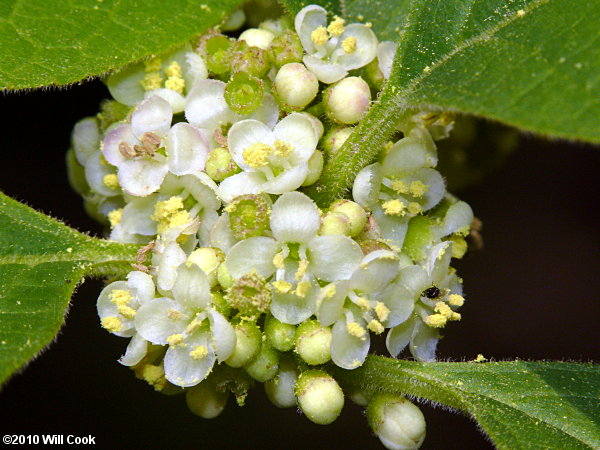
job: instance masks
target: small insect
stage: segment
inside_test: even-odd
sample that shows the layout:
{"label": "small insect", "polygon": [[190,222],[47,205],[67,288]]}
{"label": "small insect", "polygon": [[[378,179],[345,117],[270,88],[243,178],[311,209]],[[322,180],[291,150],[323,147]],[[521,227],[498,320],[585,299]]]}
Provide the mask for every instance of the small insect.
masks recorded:
{"label": "small insect", "polygon": [[437,297],[441,294],[440,289],[435,286],[433,286],[423,291],[422,295],[430,299],[438,298]]}

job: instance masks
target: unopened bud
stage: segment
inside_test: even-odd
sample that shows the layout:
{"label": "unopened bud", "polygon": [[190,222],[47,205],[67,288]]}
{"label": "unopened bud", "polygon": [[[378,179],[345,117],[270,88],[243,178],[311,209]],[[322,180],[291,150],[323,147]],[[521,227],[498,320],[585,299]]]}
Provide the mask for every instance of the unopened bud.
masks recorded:
{"label": "unopened bud", "polygon": [[323,147],[328,156],[330,157],[336,154],[341,147],[346,141],[354,130],[354,128],[350,127],[337,127],[330,130],[327,134],[324,139]]}
{"label": "unopened bud", "polygon": [[224,362],[232,368],[238,368],[242,367],[251,361],[259,352],[261,343],[261,331],[254,323],[246,322],[240,322],[234,329],[236,336],[236,345],[232,355]]}
{"label": "unopened bud", "polygon": [[342,390],[336,381],[329,375],[325,372],[320,370],[311,370],[301,374],[296,384],[295,392],[300,408],[309,419],[315,423],[323,425],[329,424],[336,420],[340,413],[344,405],[344,395]]}
{"label": "unopened bud", "polygon": [[410,220],[404,241],[402,251],[412,259],[415,261],[421,261],[425,256],[425,250],[430,246],[434,239],[433,230],[435,224],[434,220],[426,216],[415,216]]}
{"label": "unopened bud", "polygon": [[225,289],[229,289],[234,283],[234,279],[229,272],[225,264],[226,263],[221,263],[217,271],[217,278],[220,285]]}
{"label": "unopened bud", "polygon": [[298,63],[302,61],[303,53],[303,49],[301,41],[297,34],[290,30],[286,30],[285,32],[275,37],[271,43],[269,54],[269,56],[274,65],[278,68],[290,63]]}
{"label": "unopened bud", "polygon": [[382,443],[388,449],[396,450],[407,449],[416,449],[420,447],[425,439],[426,427],[425,419],[422,413],[418,407],[405,398],[388,394],[377,394],[371,400],[367,409],[367,417],[371,427]]}
{"label": "unopened bud", "polygon": [[296,338],[295,351],[307,364],[312,365],[324,364],[331,359],[331,348],[332,333],[331,328],[321,326],[317,320],[308,320],[299,325],[296,331]]}
{"label": "unopened bud", "polygon": [[319,84],[315,75],[311,72],[301,63],[290,63],[281,67],[277,73],[274,81],[274,85],[278,98],[282,104],[283,108],[291,110],[301,110],[311,102],[316,97],[319,88]]}
{"label": "unopened bud", "polygon": [[244,31],[239,37],[239,41],[244,41],[251,47],[257,47],[263,50],[268,50],[275,36],[273,33],[265,29],[251,28]]}
{"label": "unopened bud", "polygon": [[67,172],[68,176],[68,180],[71,186],[77,193],[81,194],[85,194],[89,192],[90,188],[86,179],[85,174],[85,169],[77,160],[74,149],[71,148],[67,153],[66,158]]}
{"label": "unopened bud", "polygon": [[205,419],[211,419],[217,417],[225,408],[227,402],[228,394],[226,391],[222,392],[216,388],[216,386],[208,380],[205,380],[197,385],[186,390],[186,403],[191,412]]}
{"label": "unopened bud", "polygon": [[295,343],[295,338],[296,326],[281,322],[273,316],[269,316],[266,320],[264,330],[266,338],[273,348],[282,352],[286,352],[292,349]]}
{"label": "unopened bud", "polygon": [[222,251],[219,248],[205,247],[203,248],[199,248],[193,251],[188,258],[188,263],[196,264],[207,276],[211,287],[217,284],[217,272],[219,265],[223,262],[225,257]]}
{"label": "unopened bud", "polygon": [[302,186],[308,186],[314,184],[320,178],[323,168],[324,162],[323,153],[317,149],[308,160],[308,174]]}
{"label": "unopened bud", "polygon": [[279,371],[275,378],[264,383],[265,391],[270,401],[278,408],[288,408],[296,406],[295,386],[299,376],[299,372],[295,363],[289,355],[282,355],[279,366]]}
{"label": "unopened bud", "polygon": [[199,48],[199,50],[205,58],[206,65],[209,70],[210,71],[216,74],[223,74],[229,72],[231,68],[231,52],[234,44],[233,41],[226,36],[218,33],[210,32],[201,38]]}
{"label": "unopened bud", "polygon": [[246,17],[244,10],[242,8],[238,8],[232,12],[226,22],[221,26],[221,30],[226,32],[230,31],[234,31],[240,28],[244,24]]}
{"label": "unopened bud", "polygon": [[364,117],[369,108],[371,97],[370,89],[367,83],[361,77],[348,77],[343,79],[327,89],[324,94],[324,100],[325,110],[329,118],[337,123],[348,124],[354,124]]}
{"label": "unopened bud", "polygon": [[346,215],[341,213],[335,212],[330,211],[321,216],[321,224],[319,230],[319,235],[343,235],[350,236],[350,221]]}
{"label": "unopened bud", "polygon": [[225,208],[229,214],[231,230],[237,239],[245,239],[262,235],[268,229],[270,222],[270,209],[269,205],[264,197],[260,195],[250,194],[237,197]]}
{"label": "unopened bud", "polygon": [[227,103],[232,110],[240,114],[249,114],[256,110],[263,100],[264,92],[264,84],[261,80],[250,75],[244,72],[235,72],[225,87],[224,96]]}
{"label": "unopened bud", "polygon": [[263,383],[274,378],[278,372],[280,356],[278,352],[274,349],[265,341],[263,341],[259,352],[255,358],[248,364],[245,367],[246,372],[255,380]]}
{"label": "unopened bud", "polygon": [[339,200],[330,205],[330,211],[343,214],[348,217],[350,225],[350,236],[353,237],[358,235],[365,227],[367,220],[367,215],[365,211],[358,203],[348,200]]}
{"label": "unopened bud", "polygon": [[270,65],[266,51],[258,47],[250,46],[244,41],[239,41],[235,43],[232,53],[231,65],[237,72],[244,72],[252,76],[259,78],[263,78],[269,70]]}
{"label": "unopened bud", "polygon": [[218,182],[222,181],[226,178],[240,172],[241,170],[234,162],[228,149],[222,147],[218,147],[209,152],[205,166],[205,170],[211,179]]}
{"label": "unopened bud", "polygon": [[243,317],[250,319],[256,319],[261,314],[268,311],[271,301],[272,295],[270,287],[263,277],[262,277],[254,270],[234,281],[233,285],[228,289],[226,297],[227,301],[231,307],[237,309]]}
{"label": "unopened bud", "polygon": [[376,58],[370,63],[365,67],[366,74],[368,79],[376,90],[381,90],[385,81],[385,77],[380,68],[378,59]]}

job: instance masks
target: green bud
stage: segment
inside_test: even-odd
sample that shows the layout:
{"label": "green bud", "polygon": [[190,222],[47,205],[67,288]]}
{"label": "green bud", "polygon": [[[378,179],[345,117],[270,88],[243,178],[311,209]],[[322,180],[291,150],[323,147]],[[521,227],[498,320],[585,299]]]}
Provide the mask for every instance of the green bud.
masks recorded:
{"label": "green bud", "polygon": [[258,353],[260,349],[261,341],[262,337],[260,329],[254,323],[246,322],[242,322],[234,327],[236,338],[236,346],[233,353],[225,362],[228,366],[235,368],[239,368],[249,363]]}
{"label": "green bud", "polygon": [[291,30],[287,30],[278,36],[272,41],[269,53],[269,57],[272,63],[278,68],[291,63],[298,63],[302,61],[303,53],[304,55],[302,44],[297,34]]}
{"label": "green bud", "polygon": [[249,46],[245,41],[239,41],[234,44],[231,60],[231,66],[238,72],[243,72],[258,78],[263,78],[267,73],[270,67],[266,51],[258,47]]}
{"label": "green bud", "polygon": [[301,374],[296,384],[295,392],[299,406],[304,413],[312,422],[323,425],[329,424],[336,420],[340,413],[344,405],[344,395],[342,390],[334,378],[329,375],[325,372],[320,370],[311,370]]}
{"label": "green bud", "polygon": [[414,449],[419,448],[425,439],[426,429],[425,419],[419,408],[404,397],[397,396],[389,394],[376,394],[371,400],[366,411],[369,424],[384,446],[388,449],[398,450],[405,449]]}
{"label": "green bud", "polygon": [[376,57],[374,60],[365,67],[367,78],[373,87],[377,90],[381,90],[385,82],[385,78],[379,67],[379,62]]}
{"label": "green bud", "polygon": [[409,222],[403,245],[402,252],[409,256],[414,261],[421,261],[425,256],[425,248],[429,246],[434,239],[433,228],[435,224],[434,220],[426,216],[414,216]]}
{"label": "green bud", "polygon": [[370,105],[371,97],[370,89],[367,83],[361,77],[346,77],[325,90],[323,100],[327,116],[334,122],[344,124],[354,124],[364,117],[368,110]]}
{"label": "green bud", "polygon": [[228,392],[218,390],[214,384],[209,380],[205,380],[199,384],[186,390],[186,403],[191,412],[205,419],[212,419],[218,416],[224,409],[226,405],[228,397]]}
{"label": "green bud", "polygon": [[73,148],[68,150],[66,157],[66,161],[68,180],[71,186],[78,194],[85,195],[90,189],[85,176],[85,170],[83,166],[78,162]]}
{"label": "green bud", "polygon": [[277,73],[274,81],[274,85],[276,96],[284,110],[300,111],[315,99],[319,89],[319,83],[315,75],[311,72],[301,63],[290,63],[281,67]]}
{"label": "green bud", "polygon": [[205,170],[209,177],[215,181],[220,182],[229,177],[241,171],[241,170],[234,162],[228,149],[222,147],[218,147],[209,152],[205,166]]}
{"label": "green bud", "polygon": [[237,197],[226,207],[226,211],[229,213],[231,230],[237,239],[245,239],[262,235],[270,227],[270,206],[267,202],[264,196],[252,194]]}
{"label": "green bud", "polygon": [[324,162],[323,153],[317,149],[311,156],[308,161],[308,173],[306,178],[302,185],[303,186],[308,186],[314,184],[320,178],[323,168]]}
{"label": "green bud", "polygon": [[227,103],[232,110],[240,114],[249,114],[256,110],[262,102],[264,94],[264,84],[261,80],[250,75],[244,72],[236,72],[230,79],[225,88],[224,97]]}
{"label": "green bud", "polygon": [[221,263],[217,271],[217,278],[220,285],[225,289],[229,289],[233,285],[235,280],[233,278],[230,274],[225,264],[226,263]]}
{"label": "green bud", "polygon": [[227,302],[223,293],[219,290],[212,290],[211,293],[211,302],[215,309],[225,317],[229,316],[231,312],[231,307]]}
{"label": "green bud", "polygon": [[255,380],[263,383],[274,378],[278,372],[280,356],[278,352],[274,349],[265,341],[263,341],[258,355],[248,364],[245,367],[246,372]]}
{"label": "green bud", "polygon": [[208,70],[219,75],[229,72],[231,68],[231,53],[234,42],[226,36],[213,31],[210,31],[200,39],[199,50],[204,57]]}
{"label": "green bud", "polygon": [[321,223],[318,234],[323,235],[343,235],[350,236],[350,221],[346,215],[341,213],[331,211],[326,213],[321,216]]}
{"label": "green bud", "polygon": [[114,100],[104,99],[100,105],[100,111],[97,116],[100,128],[101,131],[105,131],[109,126],[117,122],[124,121],[132,110],[132,108]]}
{"label": "green bud", "polygon": [[277,350],[282,352],[286,352],[290,350],[294,347],[296,326],[289,324],[283,323],[274,317],[269,315],[265,321],[264,332],[269,343]]}
{"label": "green bud", "polygon": [[330,351],[332,336],[332,332],[330,327],[322,327],[317,320],[307,320],[298,326],[296,330],[296,338],[295,351],[308,365],[316,365],[323,364],[331,359],[331,351]]}
{"label": "green bud", "polygon": [[343,214],[347,216],[350,222],[350,236],[353,237],[358,235],[364,228],[367,222],[367,215],[364,209],[358,204],[352,201],[343,199],[335,202],[330,206],[330,211]]}
{"label": "green bud", "polygon": [[296,406],[295,387],[298,378],[299,372],[293,358],[285,354],[280,357],[279,371],[275,378],[264,383],[265,391],[270,401],[278,408],[288,408]]}
{"label": "green bud", "polygon": [[335,127],[328,132],[323,141],[323,147],[327,155],[330,157],[336,154],[341,147],[346,141],[354,130],[354,127]]}

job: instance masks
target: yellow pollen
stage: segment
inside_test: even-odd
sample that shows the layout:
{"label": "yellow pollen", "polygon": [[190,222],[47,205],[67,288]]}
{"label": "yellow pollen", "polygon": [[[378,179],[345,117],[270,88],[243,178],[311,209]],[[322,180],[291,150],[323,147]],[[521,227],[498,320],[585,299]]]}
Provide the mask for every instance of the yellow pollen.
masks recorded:
{"label": "yellow pollen", "polygon": [[419,214],[423,212],[423,208],[422,207],[419,203],[415,202],[410,202],[408,206],[408,210],[410,214],[416,215]]}
{"label": "yellow pollen", "polygon": [[108,219],[110,223],[111,228],[115,228],[120,222],[122,218],[123,210],[123,208],[119,208],[111,211],[108,214]]}
{"label": "yellow pollen", "polygon": [[120,318],[113,316],[109,316],[111,317],[106,317],[101,320],[101,326],[111,333],[116,333],[121,331],[123,326],[122,321]]}
{"label": "yellow pollen", "polygon": [[250,167],[255,168],[260,168],[265,166],[268,164],[268,160],[273,151],[272,147],[263,143],[258,143],[250,146],[246,148],[243,152],[243,159]]}
{"label": "yellow pollen", "polygon": [[337,16],[334,16],[334,20],[331,22],[327,28],[327,32],[332,36],[339,36],[343,34],[345,30],[344,23],[345,25],[345,20]]}
{"label": "yellow pollen", "polygon": [[170,319],[175,321],[180,319],[181,317],[181,313],[178,311],[174,309],[169,309],[167,312],[167,317]]}
{"label": "yellow pollen", "polygon": [[342,43],[342,48],[346,53],[351,54],[355,52],[357,48],[357,42],[355,37],[350,36],[345,39]]}
{"label": "yellow pollen", "polygon": [[326,298],[332,298],[336,293],[336,286],[335,284],[331,284],[326,288],[325,295]]}
{"label": "yellow pollen", "polygon": [[452,242],[452,246],[451,250],[453,258],[459,259],[463,258],[466,253],[468,249],[468,245],[465,239],[461,237],[451,236],[450,241]]}
{"label": "yellow pollen", "polygon": [[160,391],[165,387],[167,381],[164,375],[164,369],[160,366],[150,364],[146,364],[142,369],[141,374],[142,379],[152,386],[153,386],[155,390]]}
{"label": "yellow pollen", "polygon": [[165,70],[165,74],[169,77],[177,77],[181,78],[182,76],[182,70],[180,64],[176,61],[172,61],[169,65]]}
{"label": "yellow pollen", "polygon": [[453,306],[457,306],[458,307],[463,306],[464,302],[464,297],[460,295],[456,294],[450,294],[448,298],[448,303]]}
{"label": "yellow pollen", "polygon": [[159,202],[157,202],[152,219],[158,222],[157,230],[159,234],[170,228],[174,228],[182,226],[188,223],[192,220],[189,212],[184,209],[183,199],[178,196],[174,196],[167,200]]}
{"label": "yellow pollen", "polygon": [[288,156],[293,151],[293,147],[288,143],[279,139],[274,141],[275,155],[278,156],[283,157]]}
{"label": "yellow pollen", "polygon": [[329,37],[328,33],[325,27],[321,26],[320,26],[314,30],[311,34],[311,38],[314,44],[319,45],[323,45],[328,42]]}
{"label": "yellow pollen", "polygon": [[116,174],[108,174],[103,177],[103,184],[108,187],[113,189],[117,189],[119,186],[118,178]]}
{"label": "yellow pollen", "polygon": [[447,321],[447,319],[444,315],[440,314],[432,314],[427,317],[426,321],[425,321],[427,325],[433,328],[441,328],[445,326]]}
{"label": "yellow pollen", "polygon": [[208,350],[206,346],[201,345],[196,347],[190,352],[189,353],[190,357],[195,360],[199,360],[207,356],[208,354]]}
{"label": "yellow pollen", "polygon": [[140,81],[141,84],[144,90],[148,91],[158,89],[162,87],[163,77],[157,72],[153,72],[145,75],[144,79]]}
{"label": "yellow pollen", "polygon": [[186,333],[190,334],[192,333],[202,325],[203,321],[203,319],[195,318],[186,328]]}
{"label": "yellow pollen", "polygon": [[276,281],[272,283],[272,284],[277,291],[278,292],[283,294],[287,294],[291,289],[292,287],[291,283],[287,282],[283,280],[279,280],[281,281]]}
{"label": "yellow pollen", "polygon": [[478,362],[477,363],[483,362],[487,360],[482,354],[478,354],[476,358],[475,357],[474,362]]}
{"label": "yellow pollen", "polygon": [[391,187],[396,193],[401,194],[406,194],[409,192],[409,188],[405,182],[401,180],[397,180],[392,182]]}
{"label": "yellow pollen", "polygon": [[419,180],[418,180],[411,182],[409,189],[411,194],[415,197],[420,198],[418,197],[422,197],[428,190],[429,188],[430,187]]}
{"label": "yellow pollen", "polygon": [[371,320],[368,325],[367,328],[377,334],[380,334],[384,332],[384,328],[382,324],[379,321],[375,320]]}
{"label": "yellow pollen", "polygon": [[356,304],[362,309],[367,311],[371,309],[371,305],[369,301],[366,298],[362,297],[358,297],[356,300]]}
{"label": "yellow pollen", "polygon": [[280,252],[276,254],[275,254],[272,261],[274,265],[277,269],[284,269],[285,265],[284,264],[284,257],[282,253]]}
{"label": "yellow pollen", "polygon": [[123,305],[119,305],[118,308],[118,312],[124,317],[129,320],[133,319],[136,313],[136,310],[128,306]]}
{"label": "yellow pollen", "polygon": [[349,322],[346,327],[349,334],[355,337],[359,338],[364,339],[365,335],[367,332],[361,325],[356,322]]}
{"label": "yellow pollen", "polygon": [[386,321],[389,316],[390,311],[388,307],[383,303],[378,301],[375,307],[375,311],[380,321]]}
{"label": "yellow pollen", "polygon": [[295,279],[299,281],[304,277],[308,268],[309,263],[307,259],[303,259],[299,261],[299,266],[295,274]]}
{"label": "yellow pollen", "polygon": [[452,317],[453,312],[452,310],[446,303],[442,302],[437,302],[435,306],[434,311],[442,315],[448,319]]}
{"label": "yellow pollen", "polygon": [[298,297],[304,298],[308,292],[310,288],[311,285],[309,281],[302,281],[297,284],[296,290],[294,292]]}
{"label": "yellow pollen", "polygon": [[169,89],[181,94],[183,93],[185,86],[185,81],[183,78],[179,77],[172,76],[167,79],[165,83],[165,88]]}
{"label": "yellow pollen", "polygon": [[115,289],[109,294],[109,298],[112,303],[118,306],[125,306],[133,297],[128,290],[119,289]]}
{"label": "yellow pollen", "polygon": [[162,67],[162,63],[161,59],[157,57],[153,57],[145,61],[145,71],[148,72],[156,72],[160,71]]}
{"label": "yellow pollen", "polygon": [[383,203],[382,206],[384,210],[385,214],[389,215],[400,216],[405,216],[405,206],[403,202],[397,199],[393,199],[395,200],[390,200]]}
{"label": "yellow pollen", "polygon": [[183,342],[184,338],[182,334],[174,334],[167,337],[167,343],[171,346],[175,346],[180,344]]}

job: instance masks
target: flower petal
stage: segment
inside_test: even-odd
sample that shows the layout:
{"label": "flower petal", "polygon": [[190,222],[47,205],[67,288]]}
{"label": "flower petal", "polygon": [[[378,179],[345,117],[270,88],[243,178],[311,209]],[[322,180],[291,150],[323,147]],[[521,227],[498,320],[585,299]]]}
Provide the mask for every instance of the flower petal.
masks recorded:
{"label": "flower petal", "polygon": [[142,197],[149,195],[159,189],[164,178],[168,171],[167,165],[163,162],[147,159],[138,159],[134,160],[126,160],[121,163],[119,167],[118,178],[119,183],[126,192],[132,195]]}
{"label": "flower petal", "polygon": [[149,98],[153,96],[159,97],[168,102],[171,107],[173,113],[176,114],[180,113],[184,111],[186,105],[186,101],[185,97],[181,94],[170,89],[165,88],[161,88],[145,92],[144,98]]}
{"label": "flower petal", "polygon": [[138,63],[124,68],[109,76],[105,81],[106,84],[112,97],[119,102],[129,106],[134,106],[140,102],[144,97],[145,92],[142,86],[142,82],[146,74],[143,63]]}
{"label": "flower petal", "polygon": [[318,278],[325,281],[333,281],[345,279],[349,279],[360,263],[364,254],[357,243],[348,237],[340,235],[328,235],[326,236],[318,236],[310,240],[307,245],[308,249],[310,265],[309,270]]}
{"label": "flower petal", "polygon": [[208,316],[211,324],[212,342],[216,354],[219,361],[223,361],[230,357],[236,346],[236,334],[230,322],[218,312],[212,309],[208,310]]}
{"label": "flower petal", "polygon": [[439,334],[438,330],[428,326],[421,321],[417,319],[410,345],[410,352],[417,361],[426,362],[430,362],[435,360],[436,349],[439,338]]}
{"label": "flower petal", "polygon": [[204,310],[209,304],[211,300],[210,286],[207,276],[197,264],[183,264],[178,267],[177,277],[172,289],[173,296],[175,300],[187,309],[194,310]]}
{"label": "flower petal", "polygon": [[260,275],[265,278],[269,277],[275,271],[275,267],[273,263],[273,258],[278,249],[277,243],[274,239],[266,237],[253,237],[241,241],[232,247],[227,256],[225,262],[227,268],[232,277],[237,279],[254,270]]}
{"label": "flower petal", "polygon": [[297,295],[292,293],[282,294],[276,291],[273,294],[270,310],[273,316],[280,321],[284,323],[296,325],[304,321],[310,317],[315,313],[318,288],[312,281],[310,288],[303,297]]}
{"label": "flower petal", "polygon": [[313,124],[309,118],[302,114],[296,113],[292,113],[284,118],[274,127],[273,132],[276,138],[288,143],[292,146],[293,150],[289,158],[294,165],[307,161],[311,157],[315,150],[318,142]]}
{"label": "flower petal", "polygon": [[250,146],[261,143],[268,145],[273,145],[275,138],[273,133],[269,127],[260,121],[251,119],[246,119],[233,124],[227,135],[228,145],[232,157],[238,166],[245,170],[255,170],[245,162],[244,155],[244,151]]}
{"label": "flower petal", "polygon": [[445,278],[447,276],[451,257],[451,242],[442,242],[431,249],[426,266],[429,275],[434,284]]}
{"label": "flower petal", "polygon": [[[331,59],[335,61],[347,70],[351,70],[363,67],[371,62],[377,55],[378,40],[371,28],[362,24],[350,24],[345,27],[345,31],[339,38],[339,44]],[[351,53],[347,53],[341,48],[341,44],[349,37],[356,38],[356,50]]]}
{"label": "flower petal", "polygon": [[351,277],[350,288],[363,293],[371,293],[381,289],[389,284],[397,275],[399,271],[399,263],[398,258],[393,252],[385,250],[377,250],[370,253],[363,258],[358,268],[357,267]]}
{"label": "flower petal", "polygon": [[352,335],[348,332],[346,318],[344,317],[336,322],[332,330],[331,355],[333,361],[336,365],[345,369],[351,370],[361,366],[364,362],[368,353],[370,346],[370,335],[368,332],[361,338]]}
{"label": "flower petal", "polygon": [[309,5],[299,11],[295,18],[295,29],[306,52],[310,54],[315,52],[316,50],[315,46],[312,40],[312,32],[317,28],[321,26],[325,27],[327,24],[327,11],[322,7],[315,5]]}
{"label": "flower petal", "polygon": [[415,265],[408,266],[400,270],[398,277],[394,282],[405,287],[415,300],[419,298],[424,290],[431,287],[431,281],[427,273],[423,267]]}
{"label": "flower petal", "polygon": [[96,192],[108,197],[120,194],[120,189],[107,186],[104,182],[104,177],[107,175],[114,175],[116,172],[114,167],[102,161],[102,152],[95,152],[97,153],[90,154],[86,161],[84,168],[85,177],[90,187]]}
{"label": "flower petal", "polygon": [[387,243],[391,246],[397,249],[401,249],[408,229],[409,217],[402,217],[386,215],[380,206],[376,206],[373,211],[373,216],[375,219],[381,230],[382,235]]}
{"label": "flower petal", "polygon": [[271,194],[282,194],[293,191],[301,186],[306,179],[309,173],[308,163],[302,163],[295,166],[288,170],[283,171],[277,176],[265,182],[261,186],[261,190]]}
{"label": "flower petal", "polygon": [[88,117],[77,122],[73,129],[71,136],[71,140],[77,161],[83,166],[85,166],[87,158],[99,150],[100,146],[101,135],[99,129],[97,119],[94,117]]}
{"label": "flower petal", "polygon": [[322,60],[312,55],[304,55],[303,61],[306,67],[322,82],[327,84],[331,84],[344,78],[348,73],[346,69],[341,65]]}
{"label": "flower petal", "polygon": [[439,230],[439,236],[442,237],[455,233],[470,226],[473,221],[474,216],[471,208],[465,201],[459,201],[449,207],[444,218],[443,223]]}
{"label": "flower petal", "polygon": [[392,69],[393,65],[393,61],[397,47],[397,43],[390,41],[384,41],[379,43],[377,50],[378,66],[383,75],[385,79],[389,79]]}
{"label": "flower petal", "polygon": [[155,291],[155,286],[152,278],[149,274],[139,271],[132,271],[127,276],[127,283],[130,290],[135,296],[138,302],[142,305],[145,301],[154,297]]}
{"label": "flower petal", "polygon": [[[215,354],[209,342],[210,333],[202,333],[192,339],[186,341],[186,346],[180,345],[169,347],[165,355],[164,360],[165,378],[173,384],[182,387],[188,387],[196,385],[206,378],[211,371],[216,359]],[[190,353],[196,346],[203,346],[209,351],[207,355],[199,359],[195,359],[191,357]]]}
{"label": "flower petal", "polygon": [[218,248],[226,254],[238,241],[233,234],[230,225],[230,219],[228,213],[224,212],[217,220],[210,232],[210,246]]}
{"label": "flower petal", "polygon": [[386,339],[386,346],[391,356],[396,357],[400,354],[409,343],[412,337],[415,324],[415,319],[413,318],[391,329],[388,333]]}
{"label": "flower petal", "polygon": [[386,286],[385,289],[374,298],[378,301],[380,301],[390,310],[387,319],[382,321],[382,322],[386,328],[392,328],[397,326],[409,319],[414,309],[416,298],[413,292],[409,291],[405,286],[396,283]]}
{"label": "flower petal", "polygon": [[127,160],[121,153],[119,149],[121,142],[125,142],[131,146],[138,144],[138,141],[134,135],[130,125],[126,124],[117,127],[108,132],[103,142],[102,151],[107,162],[115,166],[118,166]]}
{"label": "flower petal", "polygon": [[[139,335],[149,342],[158,345],[166,345],[168,337],[174,334],[180,334],[185,330],[186,324],[185,318],[189,318],[182,306],[177,302],[169,298],[153,298],[144,303],[138,310],[134,318],[135,327]],[[178,312],[181,315],[178,319],[171,317],[176,317]]]}
{"label": "flower petal", "polygon": [[151,195],[146,197],[134,198],[123,208],[122,217],[119,224],[129,233],[140,234],[146,236],[154,236],[157,232],[157,224],[152,218],[158,198],[157,195]]}
{"label": "flower petal", "polygon": [[242,117],[247,117],[248,119],[252,119],[257,120],[267,125],[271,129],[274,127],[279,119],[279,113],[280,113],[278,104],[274,97],[270,93],[265,93],[262,102],[254,112],[249,115]]}
{"label": "flower petal", "polygon": [[135,365],[139,363],[147,353],[148,346],[148,342],[136,332],[131,339],[128,345],[125,354],[118,360],[122,365],[130,367]]}
{"label": "flower petal", "polygon": [[349,281],[336,281],[320,289],[317,299],[317,308],[316,315],[318,320],[321,325],[326,326],[332,325],[341,317],[343,317],[343,308],[349,289]]}
{"label": "flower petal", "polygon": [[176,242],[169,242],[160,253],[156,254],[152,261],[153,265],[158,267],[157,272],[157,286],[160,291],[166,292],[170,292],[176,280],[178,267],[187,260],[187,255]]}
{"label": "flower petal", "polygon": [[222,181],[219,186],[217,193],[220,199],[227,203],[231,202],[236,197],[247,194],[257,194],[264,191],[265,178],[263,174],[258,172],[242,172],[229,177]]}
{"label": "flower petal", "polygon": [[144,100],[134,111],[131,118],[131,125],[134,135],[140,140],[145,132],[152,132],[162,137],[170,128],[173,114],[171,106],[167,101],[162,98],[157,96],[153,96]]}
{"label": "flower petal", "polygon": [[320,225],[320,216],[318,208],[312,200],[304,194],[297,192],[288,192],[280,196],[272,207],[270,224],[273,235],[279,242],[306,242],[315,237]]}
{"label": "flower petal", "polygon": [[207,156],[210,150],[207,142],[198,129],[186,123],[178,123],[172,127],[167,136],[166,146],[167,150],[169,168],[172,173],[179,175],[190,174],[204,169]]}
{"label": "flower petal", "polygon": [[380,163],[375,163],[363,168],[357,175],[353,184],[352,193],[354,201],[365,208],[371,209],[377,204],[380,191],[381,185],[383,179],[381,165]]}
{"label": "flower petal", "polygon": [[193,87],[187,98],[187,104],[185,110],[185,116],[189,123],[197,127],[209,130],[209,134],[212,134],[214,130],[223,125],[233,122],[237,119],[237,115],[230,109],[226,102],[224,97],[225,83],[219,80],[205,79],[196,82]]}

